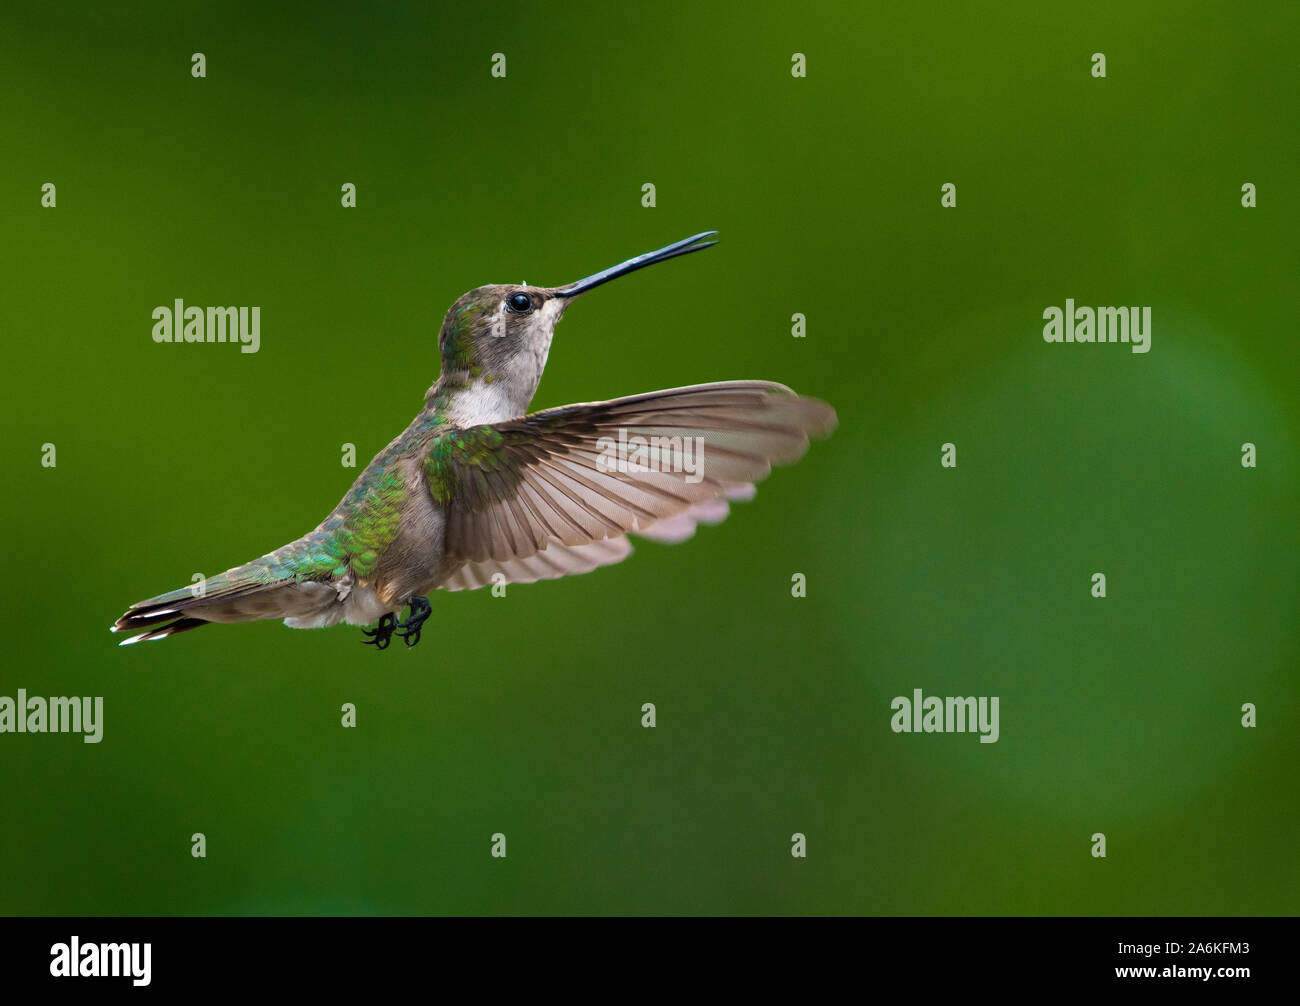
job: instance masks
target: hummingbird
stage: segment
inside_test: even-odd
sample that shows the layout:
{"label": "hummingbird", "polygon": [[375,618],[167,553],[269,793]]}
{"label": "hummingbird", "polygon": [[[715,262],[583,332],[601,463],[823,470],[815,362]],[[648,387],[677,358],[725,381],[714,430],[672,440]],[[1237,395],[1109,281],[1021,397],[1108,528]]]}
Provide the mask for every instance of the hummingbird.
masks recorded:
{"label": "hummingbird", "polygon": [[213,623],[235,623],[275,618],[296,629],[348,624],[363,627],[364,643],[385,650],[394,635],[414,647],[431,612],[430,593],[563,577],[619,562],[631,553],[630,535],[671,544],[690,538],[699,524],[716,524],[728,515],[730,502],[748,499],[773,465],[791,464],[805,453],[811,436],[827,436],[838,422],[832,407],[779,384],[752,380],[700,384],[527,413],[543,374],[556,326],[572,301],[596,287],[643,268],[716,245],[718,231],[705,231],[562,286],[486,285],[466,292],[448,309],[437,337],[442,369],[413,422],[372,459],[337,505],[313,531],[275,550],[197,584],[136,602],[110,628],[133,634],[120,645],[159,640]]}

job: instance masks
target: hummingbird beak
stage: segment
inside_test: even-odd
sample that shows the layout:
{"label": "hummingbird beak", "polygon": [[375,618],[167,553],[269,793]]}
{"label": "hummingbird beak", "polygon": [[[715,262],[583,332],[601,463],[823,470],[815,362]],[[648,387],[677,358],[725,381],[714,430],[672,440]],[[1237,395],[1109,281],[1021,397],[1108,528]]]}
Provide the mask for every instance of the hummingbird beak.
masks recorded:
{"label": "hummingbird beak", "polygon": [[702,239],[717,235],[719,231],[706,231],[681,240],[655,251],[642,254],[568,285],[556,289],[554,295],[561,298],[572,298],[611,280],[650,265],[712,246],[717,241],[702,241]]}

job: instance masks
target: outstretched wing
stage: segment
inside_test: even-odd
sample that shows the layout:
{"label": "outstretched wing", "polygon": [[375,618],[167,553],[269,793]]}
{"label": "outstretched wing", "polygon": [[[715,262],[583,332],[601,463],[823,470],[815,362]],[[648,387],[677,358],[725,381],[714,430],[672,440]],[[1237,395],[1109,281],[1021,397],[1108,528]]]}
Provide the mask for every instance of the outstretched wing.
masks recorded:
{"label": "outstretched wing", "polygon": [[446,555],[449,574],[442,586],[451,589],[473,588],[489,581],[494,572],[504,573],[508,581],[523,582],[582,572],[623,559],[629,552],[628,533],[672,542],[690,536],[696,523],[715,523],[727,515],[727,498],[747,498],[773,465],[790,464],[805,452],[809,437],[828,434],[837,423],[833,408],[770,382],[726,382],[667,390],[608,401],[562,407],[495,424],[444,433],[433,445],[425,463],[426,480],[433,499],[447,506]]}

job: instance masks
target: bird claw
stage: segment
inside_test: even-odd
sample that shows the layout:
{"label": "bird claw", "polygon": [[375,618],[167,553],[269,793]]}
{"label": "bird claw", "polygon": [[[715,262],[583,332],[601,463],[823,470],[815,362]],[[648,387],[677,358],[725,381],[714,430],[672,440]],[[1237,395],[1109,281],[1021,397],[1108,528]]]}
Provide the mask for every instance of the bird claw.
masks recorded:
{"label": "bird claw", "polygon": [[379,620],[374,630],[362,629],[363,633],[367,638],[362,641],[364,645],[373,645],[379,650],[387,649],[394,634],[402,638],[408,648],[414,646],[420,641],[422,626],[431,615],[431,605],[426,597],[414,597],[408,602],[410,611],[408,618],[404,621],[399,622],[394,613],[386,613]]}
{"label": "bird claw", "polygon": [[386,649],[398,624],[394,614],[386,613],[379,620],[374,630],[362,629],[363,635],[370,637],[362,641],[364,645],[373,645],[379,650]]}
{"label": "bird claw", "polygon": [[407,620],[397,623],[398,634],[405,642],[408,648],[416,645],[420,641],[422,626],[431,615],[431,605],[426,597],[413,597],[409,603],[410,612]]}

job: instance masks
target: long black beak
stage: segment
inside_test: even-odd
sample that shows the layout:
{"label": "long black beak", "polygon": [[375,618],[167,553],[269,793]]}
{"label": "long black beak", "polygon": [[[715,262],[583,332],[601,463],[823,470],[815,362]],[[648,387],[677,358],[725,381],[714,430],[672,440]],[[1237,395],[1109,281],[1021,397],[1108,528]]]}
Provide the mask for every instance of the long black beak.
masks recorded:
{"label": "long black beak", "polygon": [[717,235],[719,231],[706,231],[681,240],[655,251],[642,254],[556,290],[555,296],[565,298],[576,296],[611,280],[647,266],[709,247],[717,243],[716,241],[702,241],[702,239]]}

